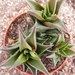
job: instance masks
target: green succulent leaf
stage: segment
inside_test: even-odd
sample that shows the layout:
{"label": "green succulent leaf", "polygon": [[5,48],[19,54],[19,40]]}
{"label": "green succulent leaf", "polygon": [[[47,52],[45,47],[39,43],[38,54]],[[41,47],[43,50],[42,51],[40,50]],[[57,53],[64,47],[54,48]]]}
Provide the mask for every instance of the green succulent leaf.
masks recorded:
{"label": "green succulent leaf", "polygon": [[60,51],[60,55],[64,57],[67,57],[67,55],[64,51]]}
{"label": "green succulent leaf", "polygon": [[37,37],[37,42],[43,44],[46,39],[38,38]]}
{"label": "green succulent leaf", "polygon": [[60,33],[60,31],[56,28],[50,28],[52,29],[48,29],[46,33],[53,36],[53,35],[57,36],[55,35]]}
{"label": "green succulent leaf", "polygon": [[17,44],[15,45],[4,49],[0,49],[1,50],[6,52],[11,55],[12,55],[19,50],[19,44]]}
{"label": "green succulent leaf", "polygon": [[70,44],[69,43],[68,48],[72,48],[74,46]]}
{"label": "green succulent leaf", "polygon": [[38,3],[31,0],[25,0],[32,9],[33,10],[43,10],[45,8],[42,6]]}
{"label": "green succulent leaf", "polygon": [[47,15],[48,10],[49,8],[48,7],[48,3],[45,8],[44,6],[44,8],[43,13]]}
{"label": "green succulent leaf", "polygon": [[13,65],[19,56],[20,54],[19,49],[18,51],[5,61],[3,61],[5,62],[0,65],[3,67],[9,67],[9,69],[12,65],[13,67]]}
{"label": "green succulent leaf", "polygon": [[61,44],[57,47],[61,50],[65,50],[66,47],[67,49],[68,45],[69,42],[63,42],[63,41],[59,43]]}
{"label": "green succulent leaf", "polygon": [[38,20],[43,21],[44,21],[44,18],[42,16],[42,11],[35,10],[31,10],[27,12],[29,13],[29,14],[37,18]]}
{"label": "green succulent leaf", "polygon": [[30,53],[31,57],[29,58],[36,59],[37,59],[37,54],[34,52],[30,51]]}
{"label": "green succulent leaf", "polygon": [[27,66],[31,71],[33,75],[37,75],[37,70],[35,68],[28,64],[26,64]]}
{"label": "green succulent leaf", "polygon": [[[47,4],[45,8],[44,6],[44,11],[43,12],[44,14],[42,15],[46,14],[48,18],[49,16],[50,18],[51,14],[49,10],[49,5]],[[44,16],[43,15],[43,17],[44,17]]]}
{"label": "green succulent leaf", "polygon": [[37,46],[36,43],[36,27],[37,21],[33,27],[32,26],[31,32],[26,39],[27,43],[33,48],[35,49],[33,50],[35,50]]}
{"label": "green succulent leaf", "polygon": [[26,56],[25,57],[23,53],[21,53],[15,62],[12,66],[13,67],[18,66],[22,64],[28,60]]}
{"label": "green succulent leaf", "polygon": [[51,23],[52,22],[44,22],[45,25],[52,28],[56,28],[60,31],[63,32],[61,31],[67,32],[67,29],[66,28],[59,18],[58,17],[56,21],[55,19],[55,21]]}
{"label": "green succulent leaf", "polygon": [[28,50],[24,50],[24,54],[27,54],[29,51]]}
{"label": "green succulent leaf", "polygon": [[46,57],[48,58],[52,58],[54,66],[54,68],[59,60],[60,62],[60,56],[59,56],[55,53],[52,54]]}
{"label": "green succulent leaf", "polygon": [[49,18],[51,15],[49,8],[49,4],[47,4],[46,7],[46,14]]}
{"label": "green succulent leaf", "polygon": [[51,38],[50,43],[54,43],[52,44],[56,43],[57,39],[57,36],[55,36]]}
{"label": "green succulent leaf", "polygon": [[56,53],[61,56],[66,57],[67,57],[67,54],[62,50],[57,49],[57,52]]}
{"label": "green succulent leaf", "polygon": [[58,14],[59,14],[59,11],[61,7],[61,3],[62,4],[64,0],[58,0],[56,7],[56,9],[55,13]]}
{"label": "green succulent leaf", "polygon": [[58,57],[54,59],[53,60],[54,67],[56,67],[56,66],[58,62],[59,60],[60,62],[60,57]]}
{"label": "green succulent leaf", "polygon": [[38,21],[37,22],[36,30],[37,32],[41,31],[39,32],[44,32],[46,30],[51,28],[49,27],[47,27],[43,25],[43,24]]}
{"label": "green succulent leaf", "polygon": [[[47,75],[49,75],[48,71],[46,69],[41,61],[39,57],[38,56],[37,60],[29,60],[27,63],[31,66],[41,71]],[[38,67],[38,65],[39,65],[39,66]]]}
{"label": "green succulent leaf", "polygon": [[61,55],[60,54],[60,51],[57,47],[56,50],[57,54]]}
{"label": "green succulent leaf", "polygon": [[63,51],[68,55],[66,56],[70,56],[75,55],[75,51],[72,50],[68,48],[65,48],[67,49]]}
{"label": "green succulent leaf", "polygon": [[43,13],[42,17],[45,19],[47,19],[47,17],[46,13]]}
{"label": "green succulent leaf", "polygon": [[37,48],[36,52],[39,56],[40,55],[48,49],[52,47],[52,45],[45,45],[38,43],[37,44]]}
{"label": "green succulent leaf", "polygon": [[49,8],[51,13],[54,14],[56,9],[57,1],[58,0],[49,0],[48,4],[49,2]]}
{"label": "green succulent leaf", "polygon": [[44,24],[48,27],[54,28],[58,28],[58,27],[50,22],[44,22]]}
{"label": "green succulent leaf", "polygon": [[55,15],[51,15],[51,16],[46,18],[46,21],[48,21],[52,22],[56,20],[57,18],[57,16]]}
{"label": "green succulent leaf", "polygon": [[61,42],[62,40],[64,43],[65,40],[63,32],[62,34],[59,34],[58,37],[57,43]]}
{"label": "green succulent leaf", "polygon": [[31,50],[33,49],[30,47],[30,46],[26,41],[23,36],[21,30],[20,32],[20,27],[19,30],[19,39],[20,45],[20,49],[21,53],[25,48]]}
{"label": "green succulent leaf", "polygon": [[63,30],[61,31],[67,32],[67,30],[66,25],[65,27],[63,23],[57,16],[57,19],[52,23],[55,24],[60,31]]}

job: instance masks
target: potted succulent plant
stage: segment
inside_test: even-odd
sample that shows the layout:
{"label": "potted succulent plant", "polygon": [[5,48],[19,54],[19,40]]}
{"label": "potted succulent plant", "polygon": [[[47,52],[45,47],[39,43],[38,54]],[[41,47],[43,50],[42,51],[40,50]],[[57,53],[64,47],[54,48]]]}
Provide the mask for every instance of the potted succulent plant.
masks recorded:
{"label": "potted succulent plant", "polygon": [[[61,68],[62,64],[66,61],[66,57],[71,56],[69,55],[74,55],[75,53],[75,52],[70,49],[71,48],[70,41],[70,37],[68,33],[66,28],[62,22],[58,17],[59,9],[63,0],[49,0],[45,7],[42,6],[37,3],[32,1],[33,0],[26,0],[26,1],[30,6],[31,7],[34,9],[29,11],[28,12],[33,22],[31,26],[27,26],[25,29],[25,31],[22,31],[21,27],[19,25],[18,27],[19,39],[11,45],[9,45],[5,48],[0,50],[6,51],[8,54],[8,59],[1,64],[2,67],[6,67],[11,68],[16,67],[21,65],[22,69],[25,73],[25,74],[30,75],[31,75],[30,73],[32,73],[34,75],[40,74],[41,73],[42,75],[46,74],[44,75],[49,75],[54,72]],[[40,70],[42,72],[39,72]],[[37,71],[38,69],[39,71]],[[9,27],[10,29],[10,26]],[[7,35],[7,32],[6,33]],[[46,61],[48,62],[45,62]],[[31,72],[30,71],[31,69]]]}

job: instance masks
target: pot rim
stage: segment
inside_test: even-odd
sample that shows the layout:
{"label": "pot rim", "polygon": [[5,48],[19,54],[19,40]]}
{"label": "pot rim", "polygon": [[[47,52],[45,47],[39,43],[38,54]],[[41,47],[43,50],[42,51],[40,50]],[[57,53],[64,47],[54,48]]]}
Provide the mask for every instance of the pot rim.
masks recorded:
{"label": "pot rim", "polygon": [[[6,43],[7,35],[8,31],[11,26],[12,23],[21,16],[27,13],[28,12],[23,12],[21,13],[15,17],[13,19],[10,23],[6,29],[3,42],[3,47],[6,47]],[[55,69],[48,73],[52,74],[57,71],[60,70],[67,60],[67,58],[65,58],[65,59],[61,65]],[[26,75],[31,75],[33,74],[29,74],[25,72],[24,72],[18,68],[16,66],[15,69],[22,73]],[[45,75],[43,74],[37,74],[40,75]]]}

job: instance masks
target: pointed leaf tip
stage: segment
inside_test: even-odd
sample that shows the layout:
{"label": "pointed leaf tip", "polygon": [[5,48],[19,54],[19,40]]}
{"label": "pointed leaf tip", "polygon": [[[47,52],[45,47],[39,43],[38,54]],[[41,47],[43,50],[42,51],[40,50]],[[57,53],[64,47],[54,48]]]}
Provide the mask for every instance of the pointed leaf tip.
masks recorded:
{"label": "pointed leaf tip", "polygon": [[27,61],[27,57],[25,57],[23,53],[21,53],[18,58],[17,58],[15,62],[12,66],[13,67],[18,66],[22,64]]}
{"label": "pointed leaf tip", "polygon": [[63,31],[63,32],[67,33],[68,32],[66,26],[65,27],[61,20],[57,17],[57,19],[51,23],[52,22],[44,22],[45,25],[49,27],[56,28],[61,32]]}
{"label": "pointed leaf tip", "polygon": [[25,48],[31,50],[32,50],[32,49],[28,43],[27,43],[22,34],[21,30],[19,30],[19,37],[20,47],[20,51],[24,50]]}
{"label": "pointed leaf tip", "polygon": [[53,15],[55,13],[57,2],[57,0],[49,0],[49,5],[50,11]]}
{"label": "pointed leaf tip", "polygon": [[60,9],[62,4],[64,0],[58,0],[56,7],[56,9],[55,13],[58,14],[59,14]]}
{"label": "pointed leaf tip", "polygon": [[25,0],[27,3],[32,9],[33,10],[43,10],[45,8],[42,6],[38,3],[31,0]]}
{"label": "pointed leaf tip", "polygon": [[36,27],[37,21],[34,26],[31,28],[31,32],[30,33],[26,39],[26,40],[31,47],[32,47],[35,51],[37,46],[36,43]]}
{"label": "pointed leaf tip", "polygon": [[10,57],[6,60],[4,60],[6,61],[2,63],[1,66],[4,67],[10,68],[15,62],[18,57],[20,53],[18,50],[17,52]]}
{"label": "pointed leaf tip", "polygon": [[28,61],[28,64],[33,67],[43,72],[44,74],[49,75],[49,73],[41,61],[39,57],[38,56],[37,60],[32,60]]}
{"label": "pointed leaf tip", "polygon": [[36,51],[38,55],[41,55],[43,52],[52,47],[52,45],[47,45],[39,44],[38,42],[37,46],[37,50]]}
{"label": "pointed leaf tip", "polygon": [[32,10],[28,11],[29,14],[37,18],[38,20],[43,21],[44,19],[42,16],[42,11],[35,10]]}

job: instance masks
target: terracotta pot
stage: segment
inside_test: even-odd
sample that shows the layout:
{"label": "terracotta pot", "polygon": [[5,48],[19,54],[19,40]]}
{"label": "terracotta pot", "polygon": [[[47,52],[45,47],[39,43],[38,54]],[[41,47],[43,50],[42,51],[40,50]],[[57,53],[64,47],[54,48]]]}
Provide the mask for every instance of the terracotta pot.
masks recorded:
{"label": "terracotta pot", "polygon": [[[3,46],[6,47],[6,42],[8,30],[9,30],[12,24],[15,20],[19,18],[23,15],[27,13],[24,13],[26,12],[22,13],[14,18],[8,26],[5,33],[4,37]],[[65,58],[64,62],[57,68],[56,69],[51,71],[50,74],[52,74],[62,68],[62,67],[65,63],[67,60],[67,58]],[[29,74],[20,70],[19,68],[14,68],[17,70],[21,72],[26,75],[32,75],[30,74]],[[40,75],[46,75],[44,74],[37,74]]]}

